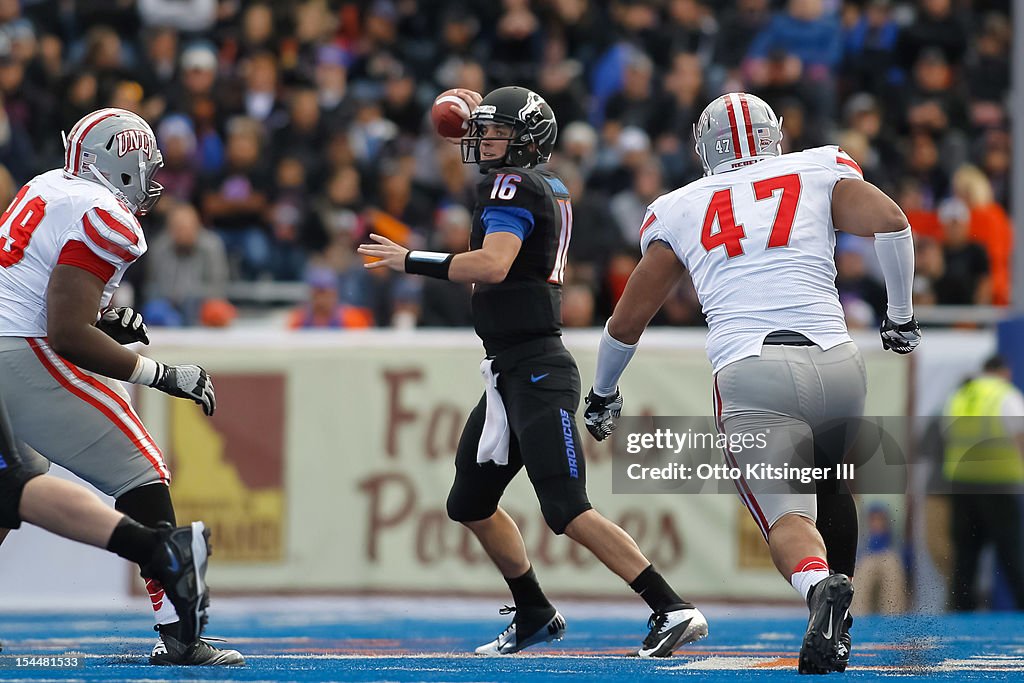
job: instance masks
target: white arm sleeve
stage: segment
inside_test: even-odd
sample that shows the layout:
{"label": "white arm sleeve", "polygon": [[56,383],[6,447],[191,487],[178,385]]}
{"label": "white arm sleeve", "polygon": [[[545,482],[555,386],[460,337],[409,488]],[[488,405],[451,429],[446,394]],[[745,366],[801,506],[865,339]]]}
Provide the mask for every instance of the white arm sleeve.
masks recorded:
{"label": "white arm sleeve", "polygon": [[606,324],[601,338],[597,361],[597,366],[593,388],[595,393],[600,396],[608,396],[615,393],[618,381],[636,351],[637,344],[630,345],[622,343],[610,335]]}
{"label": "white arm sleeve", "polygon": [[913,316],[912,296],[915,261],[914,246],[910,225],[902,231],[875,234],[875,248],[884,278],[888,301],[887,316],[895,323],[900,324],[909,322]]}

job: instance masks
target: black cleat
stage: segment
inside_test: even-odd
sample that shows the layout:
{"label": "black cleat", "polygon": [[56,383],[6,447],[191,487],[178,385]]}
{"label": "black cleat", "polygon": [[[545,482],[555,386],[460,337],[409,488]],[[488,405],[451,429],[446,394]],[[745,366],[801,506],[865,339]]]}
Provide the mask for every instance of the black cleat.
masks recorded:
{"label": "black cleat", "polygon": [[[542,615],[534,614],[529,614],[529,621],[533,624],[540,623],[540,627],[529,626],[529,633],[522,635],[517,630],[517,622],[526,621],[520,618],[526,610],[520,611],[506,629],[491,642],[476,648],[475,653],[479,655],[494,656],[500,656],[512,654],[531,646],[548,642],[562,640],[566,629],[566,621],[554,607],[549,607]],[[502,614],[509,614],[517,611],[517,608],[506,606],[498,612]]]}
{"label": "black cleat", "polygon": [[209,532],[202,522],[195,522],[187,527],[172,528],[166,523],[158,529],[162,541],[150,561],[142,570],[143,577],[160,581],[179,618],[177,632],[180,638],[190,643],[198,639],[206,625],[209,594],[205,579],[209,553]]}
{"label": "black cleat", "polygon": [[708,635],[708,624],[702,613],[691,603],[683,603],[671,607],[662,612],[653,613],[648,622],[649,632],[637,654],[640,657],[669,657],[675,650],[684,645],[702,639]]}
{"label": "black cleat", "polygon": [[849,660],[850,644],[848,629],[853,620],[848,615],[854,592],[853,584],[845,574],[834,574],[814,585],[809,600],[809,621],[800,652],[798,669],[800,674],[822,674],[845,670]]}
{"label": "black cleat", "polygon": [[161,631],[160,637],[153,649],[150,659],[150,664],[154,665],[175,666],[245,666],[245,659],[238,651],[218,649],[205,640],[199,639],[188,645],[183,643],[167,633]]}

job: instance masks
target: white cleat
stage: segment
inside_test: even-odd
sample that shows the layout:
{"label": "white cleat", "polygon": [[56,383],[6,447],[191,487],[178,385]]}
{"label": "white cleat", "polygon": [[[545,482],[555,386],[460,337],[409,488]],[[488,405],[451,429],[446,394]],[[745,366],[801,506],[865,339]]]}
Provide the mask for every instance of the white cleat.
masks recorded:
{"label": "white cleat", "polygon": [[[566,621],[559,612],[555,611],[553,616],[543,625],[531,634],[521,638],[517,634],[515,618],[504,631],[498,635],[496,639],[475,649],[475,653],[484,656],[501,656],[513,654],[531,646],[554,641],[560,641],[564,636],[566,629]],[[500,614],[509,614],[517,609],[507,607],[500,610]]]}
{"label": "white cleat", "polygon": [[668,657],[681,646],[700,640],[708,635],[708,623],[703,614],[692,604],[686,603],[673,609],[653,614],[648,623],[650,631],[637,653],[638,657]]}

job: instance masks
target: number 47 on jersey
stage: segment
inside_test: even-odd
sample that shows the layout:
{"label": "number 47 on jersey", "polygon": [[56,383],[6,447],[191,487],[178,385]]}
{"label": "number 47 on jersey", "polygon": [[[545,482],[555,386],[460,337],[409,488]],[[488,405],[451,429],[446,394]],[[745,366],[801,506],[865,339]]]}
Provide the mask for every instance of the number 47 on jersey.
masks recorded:
{"label": "number 47 on jersey", "polygon": [[[736,222],[733,206],[733,187],[715,191],[705,214],[701,231],[701,245],[709,252],[718,247],[724,247],[728,258],[740,257],[744,252],[741,242],[746,236],[743,225]],[[801,183],[799,175],[794,173],[765,179],[752,183],[753,194],[757,201],[769,200],[782,191],[766,248],[784,247],[788,245],[801,193]]]}

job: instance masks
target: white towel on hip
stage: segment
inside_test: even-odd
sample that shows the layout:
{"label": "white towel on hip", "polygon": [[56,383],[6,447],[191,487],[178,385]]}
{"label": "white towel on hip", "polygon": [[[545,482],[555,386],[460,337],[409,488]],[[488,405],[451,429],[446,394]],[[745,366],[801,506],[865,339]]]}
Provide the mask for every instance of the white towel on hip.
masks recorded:
{"label": "white towel on hip", "polygon": [[500,394],[497,388],[497,380],[500,373],[492,373],[492,359],[484,359],[479,367],[485,383],[486,409],[485,423],[478,443],[477,462],[482,464],[491,460],[498,465],[507,465],[510,440],[510,431],[506,411]]}

